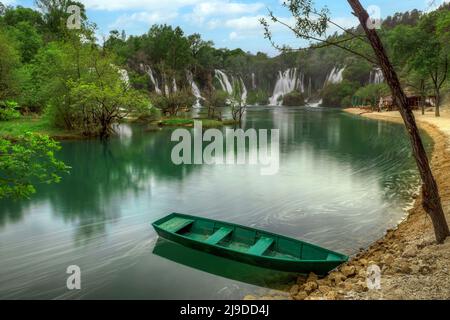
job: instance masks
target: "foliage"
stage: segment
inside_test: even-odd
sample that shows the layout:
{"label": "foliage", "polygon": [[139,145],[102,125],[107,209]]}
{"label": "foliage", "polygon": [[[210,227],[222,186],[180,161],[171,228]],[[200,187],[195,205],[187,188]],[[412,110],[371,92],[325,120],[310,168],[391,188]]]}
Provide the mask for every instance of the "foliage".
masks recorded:
{"label": "foliage", "polygon": [[52,122],[47,117],[32,115],[34,116],[22,116],[19,118],[4,122],[0,126],[0,137],[7,137],[11,139],[16,140],[18,136],[22,135],[26,132],[36,133],[38,134],[47,135],[51,137],[57,137],[62,139],[66,138],[70,138],[79,137],[79,133],[75,131],[69,131],[62,129],[57,128],[53,126]]}
{"label": "foliage", "polygon": [[193,97],[192,93],[187,90],[180,90],[170,94],[166,96],[157,94],[153,94],[151,98],[152,104],[163,112],[163,114],[171,116],[176,116],[179,111],[183,109],[190,109],[195,102],[195,97]]}
{"label": "foliage", "polygon": [[[369,85],[359,88],[354,95],[363,105],[369,105],[373,107],[377,105],[380,98],[389,94],[389,87],[385,84],[369,84]],[[349,107],[352,104],[348,104]]]}
{"label": "foliage", "polygon": [[221,115],[220,108],[224,108],[224,107],[228,106],[229,98],[229,96],[227,92],[220,90],[212,90],[208,96],[204,103],[208,110],[208,117],[210,118],[214,118],[216,117],[216,113],[219,112],[219,118],[221,118]]}
{"label": "foliage", "polygon": [[55,158],[55,152],[60,148],[58,144],[46,136],[27,133],[21,136],[13,143],[8,140],[0,138],[0,198],[20,198],[27,197],[36,192],[35,183],[52,183],[61,181],[60,174],[67,172],[69,168],[62,162]]}
{"label": "foliage", "polygon": [[[347,103],[349,96],[351,100],[351,98],[359,87],[357,83],[352,82],[345,80],[341,83],[337,84],[329,84],[323,89],[322,93],[323,101],[322,105],[329,107],[349,107],[343,103]],[[348,98],[345,100],[343,99]]]}
{"label": "foliage", "polygon": [[20,117],[20,112],[16,109],[18,109],[18,105],[17,102],[11,101],[0,101],[0,121],[8,121],[14,119],[16,119]]}
{"label": "foliage", "polygon": [[283,105],[286,106],[301,106],[305,105],[305,98],[303,94],[297,91],[295,91],[288,94],[286,94],[283,98]]}
{"label": "foliage", "polygon": [[267,104],[269,100],[269,96],[267,92],[264,90],[260,90],[262,89],[258,90],[253,90],[249,92],[247,99],[247,103],[250,105],[265,105]]}
{"label": "foliage", "polygon": [[422,83],[430,82],[437,98],[437,102],[436,115],[439,115],[439,107],[441,95],[441,89],[444,87],[449,75],[450,65],[450,49],[448,43],[448,36],[450,29],[450,10],[439,10],[423,15],[415,26],[411,26],[399,25],[389,33],[388,38],[392,54],[395,62],[404,66],[407,81],[412,78],[408,75],[413,75],[415,79],[419,78]]}
{"label": "foliage", "polygon": [[17,82],[17,69],[20,64],[20,58],[18,53],[14,45],[14,43],[7,34],[5,30],[0,26],[0,100],[5,100],[16,96],[18,83]]}

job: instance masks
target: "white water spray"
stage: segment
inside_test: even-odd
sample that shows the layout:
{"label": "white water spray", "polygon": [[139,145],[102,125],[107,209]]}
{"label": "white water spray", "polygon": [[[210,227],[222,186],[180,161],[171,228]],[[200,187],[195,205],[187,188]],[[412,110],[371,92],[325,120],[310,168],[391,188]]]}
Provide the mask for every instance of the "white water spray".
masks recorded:
{"label": "white water spray", "polygon": [[324,85],[324,87],[328,84],[337,84],[342,82],[343,80],[343,72],[345,71],[345,67],[342,68],[334,67],[333,68],[326,78]]}
{"label": "white water spray", "polygon": [[269,99],[270,105],[277,106],[281,106],[283,102],[282,97],[296,90],[298,90],[303,93],[305,88],[304,83],[304,73],[298,73],[297,67],[292,69],[287,69],[284,73],[279,71],[278,79],[276,83],[272,97]]}
{"label": "white water spray", "polygon": [[188,82],[190,83],[192,91],[192,93],[196,98],[196,103],[192,106],[195,108],[201,108],[201,100],[205,100],[204,99],[201,95],[201,92],[194,80],[193,75],[191,71],[187,71],[186,73]]}

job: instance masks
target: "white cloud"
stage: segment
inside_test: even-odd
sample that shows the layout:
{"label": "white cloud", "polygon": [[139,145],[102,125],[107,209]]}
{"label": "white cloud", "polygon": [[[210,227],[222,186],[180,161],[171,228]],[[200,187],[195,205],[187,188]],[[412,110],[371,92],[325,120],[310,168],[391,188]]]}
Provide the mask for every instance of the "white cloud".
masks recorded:
{"label": "white cloud", "polygon": [[15,5],[16,3],[16,1],[14,0],[3,0],[1,1],[0,2],[2,3],[6,6],[11,5]]}
{"label": "white cloud", "polygon": [[86,7],[88,9],[109,11],[126,10],[135,10],[139,9],[149,11],[154,10],[158,10],[170,8],[172,10],[176,10],[183,7],[194,5],[205,0],[172,0],[168,1],[154,0],[91,0],[80,0]]}
{"label": "white cloud", "polygon": [[227,20],[224,24],[226,27],[235,29],[244,30],[262,28],[262,27],[259,21],[262,18],[264,18],[264,16],[260,15],[256,16],[244,16],[237,18]]}
{"label": "white cloud", "polygon": [[161,23],[168,23],[174,19],[178,16],[178,12],[153,12],[151,13],[143,11],[145,12],[139,12],[127,15],[122,15],[108,27],[112,29],[118,29],[116,28],[122,29],[125,27],[129,27],[137,23],[142,23],[150,26],[151,25]]}
{"label": "white cloud", "polygon": [[238,16],[244,14],[250,14],[255,13],[259,11],[264,8],[264,4],[259,2],[249,3],[238,2],[224,1],[213,0],[208,2],[204,1],[195,5],[193,8],[191,13],[185,15],[185,20],[189,22],[199,24],[203,24],[207,20],[214,17],[229,16]]}

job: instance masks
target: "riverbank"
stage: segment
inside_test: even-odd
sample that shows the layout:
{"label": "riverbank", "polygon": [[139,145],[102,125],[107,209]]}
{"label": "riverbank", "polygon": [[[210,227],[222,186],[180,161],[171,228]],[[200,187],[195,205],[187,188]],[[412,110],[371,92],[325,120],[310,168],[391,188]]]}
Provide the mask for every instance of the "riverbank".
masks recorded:
{"label": "riverbank", "polygon": [[235,125],[238,123],[234,120],[222,120],[222,121],[211,119],[203,119],[181,118],[167,118],[165,119],[157,120],[152,123],[161,127],[194,127],[194,121],[202,121],[202,128],[219,128],[223,126],[231,125]]}
{"label": "riverbank", "polygon": [[[421,205],[421,195],[417,195],[413,208],[408,211],[408,218],[395,229],[387,231],[386,235],[364,251],[355,256],[347,263],[323,279],[318,279],[313,273],[307,277],[300,277],[295,285],[291,286],[288,294],[275,294],[262,297],[262,299],[286,298],[298,300],[341,299],[355,299],[359,300],[378,299],[410,300],[415,299],[450,299],[450,238],[442,245],[436,244],[431,221],[424,211]],[[434,141],[434,148],[431,161],[431,165],[439,188],[443,206],[448,221],[450,221],[450,114],[449,110],[442,110],[442,118],[435,118],[433,112],[427,112],[425,116],[416,112],[416,118],[420,128],[426,131]],[[359,109],[345,109],[346,112],[372,119],[403,123],[399,112],[368,113]],[[366,269],[371,265],[377,265],[381,270],[381,290],[368,290]],[[245,299],[255,299],[255,296],[246,296]]]}
{"label": "riverbank", "polygon": [[18,119],[7,121],[2,121],[0,124],[0,137],[10,139],[14,139],[28,132],[46,135],[56,140],[77,140],[86,138],[80,133],[62,129],[57,128],[51,125],[48,120],[41,116],[23,116]]}

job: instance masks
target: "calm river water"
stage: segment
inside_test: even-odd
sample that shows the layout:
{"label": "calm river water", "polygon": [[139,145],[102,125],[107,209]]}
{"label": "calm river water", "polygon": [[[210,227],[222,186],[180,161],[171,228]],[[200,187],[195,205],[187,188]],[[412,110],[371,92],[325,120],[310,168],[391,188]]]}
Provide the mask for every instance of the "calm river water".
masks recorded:
{"label": "calm river water", "polygon": [[[262,176],[258,166],[247,165],[235,166],[177,166],[171,163],[171,149],[176,144],[169,141],[172,129],[166,128],[156,132],[137,126],[122,128],[120,136],[105,143],[98,141],[79,141],[63,142],[59,157],[72,167],[70,175],[65,176],[60,184],[39,187],[38,192],[29,200],[0,202],[0,299],[29,298],[33,299],[62,298],[86,299],[119,298],[155,299],[240,298],[247,293],[258,293],[287,281],[295,275],[261,269],[210,256],[158,239],[149,223],[171,212],[179,212],[223,220],[259,228],[315,243],[351,255],[383,235],[386,230],[398,223],[418,186],[418,177],[404,129],[401,125],[363,119],[334,110],[315,108],[295,108],[251,107],[243,124],[245,128],[280,128],[280,171],[274,176]],[[66,287],[68,265],[78,265],[81,269],[82,290],[69,291]],[[427,147],[431,149],[431,140],[426,136]]]}

